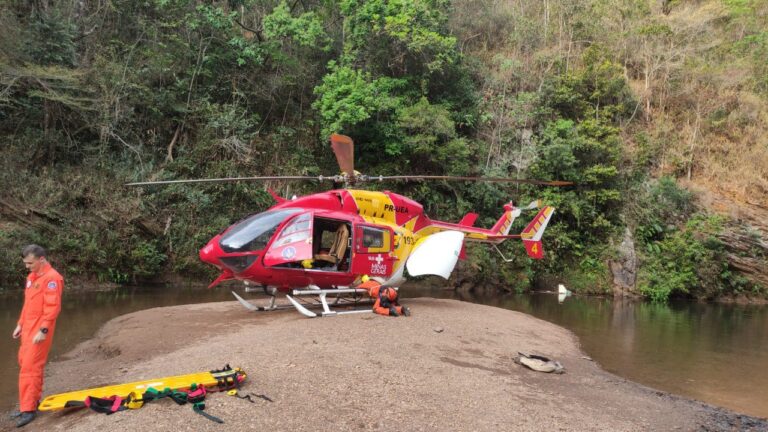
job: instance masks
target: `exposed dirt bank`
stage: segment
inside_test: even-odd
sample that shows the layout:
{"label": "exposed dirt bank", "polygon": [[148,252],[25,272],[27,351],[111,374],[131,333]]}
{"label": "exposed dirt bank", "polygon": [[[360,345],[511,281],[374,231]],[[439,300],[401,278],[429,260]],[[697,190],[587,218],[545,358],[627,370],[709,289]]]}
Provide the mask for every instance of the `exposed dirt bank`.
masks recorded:
{"label": "exposed dirt bank", "polygon": [[[87,411],[46,413],[24,430],[92,431],[97,430],[278,430],[304,431],[327,430],[470,430],[656,431],[768,430],[767,422],[650,389],[609,374],[584,357],[574,336],[567,330],[518,312],[450,300],[410,299],[414,315],[409,318],[388,318],[367,314],[308,320],[291,311],[256,314],[247,312],[235,302],[157,308],[129,314],[110,321],[94,337],[48,368],[45,394],[217,368],[227,363],[244,368],[250,376],[242,391],[268,394],[275,403],[257,399],[255,405],[220,393],[208,396],[207,411],[227,422],[221,426],[167,400],[156,401],[143,408],[107,416]],[[538,352],[559,359],[568,371],[563,375],[542,374],[525,369],[511,361],[517,351]]]}

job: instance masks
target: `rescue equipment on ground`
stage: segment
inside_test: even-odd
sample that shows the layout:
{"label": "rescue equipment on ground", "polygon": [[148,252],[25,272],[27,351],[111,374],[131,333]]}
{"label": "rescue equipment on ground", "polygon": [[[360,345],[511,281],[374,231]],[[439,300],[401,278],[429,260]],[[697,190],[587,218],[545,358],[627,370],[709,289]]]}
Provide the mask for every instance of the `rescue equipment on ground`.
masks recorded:
{"label": "rescue equipment on ground", "polygon": [[210,420],[220,424],[224,424],[224,421],[218,418],[203,411],[205,409],[205,405],[204,401],[206,393],[206,388],[203,386],[196,386],[196,384],[193,384],[190,391],[187,395],[187,401],[192,404],[193,411],[201,415]]}
{"label": "rescue equipment on ground", "polygon": [[138,409],[146,402],[168,397],[179,405],[183,405],[191,402],[193,411],[217,423],[223,424],[225,422],[219,418],[204,412],[205,406],[204,400],[206,392],[206,387],[193,383],[190,387],[189,392],[187,392],[166,388],[162,391],[158,391],[154,388],[149,388],[142,396],[133,391],[126,399],[119,396],[113,396],[106,398],[100,398],[88,396],[84,401],[84,405],[97,412],[109,415],[119,411],[130,409]]}
{"label": "rescue equipment on ground", "polygon": [[247,400],[252,403],[256,403],[251,397],[251,396],[263,399],[269,402],[274,402],[270,397],[264,394],[258,394],[250,393],[244,396],[240,395],[238,389],[234,389],[227,392],[228,395],[237,397],[238,398]]}
{"label": "rescue equipment on ground", "polygon": [[37,409],[44,411],[60,410],[66,408],[88,406],[99,412],[109,410],[111,414],[125,408],[134,409],[139,408],[146,402],[165,397],[169,397],[177,403],[187,403],[189,394],[183,392],[190,389],[195,385],[195,391],[200,387],[204,390],[215,391],[222,391],[237,388],[246,377],[246,373],[241,368],[232,368],[227,365],[219,370],[148,380],[89,389],[53,395],[44,399]]}

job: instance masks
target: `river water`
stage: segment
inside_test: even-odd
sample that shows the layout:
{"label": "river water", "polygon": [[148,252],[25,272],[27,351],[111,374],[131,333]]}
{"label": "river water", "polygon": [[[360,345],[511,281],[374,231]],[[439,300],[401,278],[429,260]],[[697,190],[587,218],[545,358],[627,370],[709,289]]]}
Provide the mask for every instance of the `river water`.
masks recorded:
{"label": "river water", "polygon": [[607,371],[648,386],[758,417],[768,417],[768,306],[713,304],[680,301],[667,304],[622,301],[590,297],[568,297],[561,305],[554,294],[511,295],[499,298],[466,296],[451,292],[432,296],[451,298],[485,304],[523,312],[569,329],[579,338],[583,350]]}
{"label": "river water", "polygon": [[[450,291],[409,287],[403,289],[403,297],[432,297],[457,299],[520,311],[568,328],[578,336],[584,351],[608,371],[645,385],[759,417],[768,417],[768,307],[681,302],[662,305],[595,298],[569,297],[560,305],[552,294],[513,295],[500,297],[463,295]],[[102,324],[117,316],[139,310],[172,305],[233,300],[228,289],[208,289],[196,287],[152,287],[138,288],[124,287],[113,291],[99,292],[66,292],[51,354],[52,361],[93,335]],[[17,342],[10,337],[21,306],[21,291],[0,297],[0,327],[8,335],[0,338],[0,381],[8,383],[8,391],[0,393],[0,412],[12,408],[17,398],[16,383],[18,369],[16,363]]]}

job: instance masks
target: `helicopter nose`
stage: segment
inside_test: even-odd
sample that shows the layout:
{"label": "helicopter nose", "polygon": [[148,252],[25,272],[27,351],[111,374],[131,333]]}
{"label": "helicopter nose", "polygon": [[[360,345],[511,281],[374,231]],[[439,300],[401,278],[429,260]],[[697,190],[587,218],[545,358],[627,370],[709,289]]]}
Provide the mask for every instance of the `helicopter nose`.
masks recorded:
{"label": "helicopter nose", "polygon": [[219,258],[225,253],[220,249],[218,242],[220,235],[218,235],[211,239],[199,252],[199,257],[202,261],[213,265],[221,269],[224,268]]}

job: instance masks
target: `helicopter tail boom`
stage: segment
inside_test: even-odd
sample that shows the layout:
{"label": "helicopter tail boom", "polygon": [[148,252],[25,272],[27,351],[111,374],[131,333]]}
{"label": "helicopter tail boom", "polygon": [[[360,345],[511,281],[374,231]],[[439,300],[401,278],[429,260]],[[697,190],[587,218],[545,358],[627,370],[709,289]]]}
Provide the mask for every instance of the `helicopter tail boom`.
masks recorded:
{"label": "helicopter tail boom", "polygon": [[524,208],[516,208],[512,202],[510,202],[504,205],[504,212],[491,229],[474,227],[474,223],[479,216],[475,213],[467,213],[458,224],[437,221],[433,221],[432,226],[436,228],[440,231],[453,230],[463,232],[466,240],[480,242],[499,244],[508,239],[513,238],[521,238],[521,234],[509,234],[512,225],[516,218],[521,214],[523,210],[529,210],[538,207],[540,201],[535,201]]}

